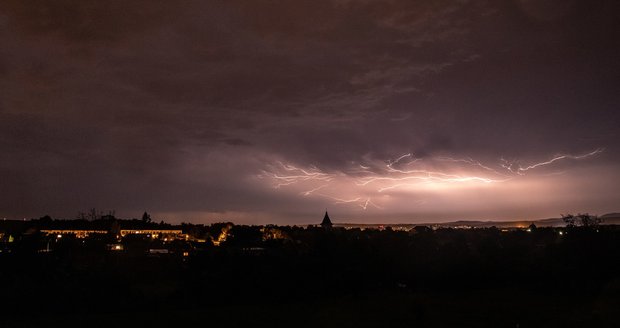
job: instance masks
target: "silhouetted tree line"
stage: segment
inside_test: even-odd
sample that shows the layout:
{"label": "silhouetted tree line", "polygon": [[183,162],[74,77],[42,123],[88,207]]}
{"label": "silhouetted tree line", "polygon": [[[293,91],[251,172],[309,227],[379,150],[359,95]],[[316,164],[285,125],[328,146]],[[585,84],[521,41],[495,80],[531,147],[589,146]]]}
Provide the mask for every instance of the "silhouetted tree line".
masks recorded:
{"label": "silhouetted tree line", "polygon": [[576,215],[568,214],[562,215],[562,219],[566,224],[570,228],[574,227],[579,226],[586,228],[596,228],[602,223],[602,219],[595,215],[591,215],[587,213],[580,213]]}

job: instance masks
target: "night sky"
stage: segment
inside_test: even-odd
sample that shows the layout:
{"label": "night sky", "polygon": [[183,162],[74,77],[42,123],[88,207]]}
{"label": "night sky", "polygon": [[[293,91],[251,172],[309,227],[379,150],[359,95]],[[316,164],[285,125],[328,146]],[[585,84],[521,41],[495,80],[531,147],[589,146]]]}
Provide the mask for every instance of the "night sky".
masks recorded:
{"label": "night sky", "polygon": [[620,210],[620,7],[618,1],[571,0],[457,1],[302,0],[288,1],[181,1],[5,0],[0,3],[0,217],[18,218],[43,216],[72,218],[89,208],[114,209],[119,217],[139,217],[146,209],[157,221],[206,223],[213,222],[300,224],[319,223],[326,208],[335,222],[432,222],[462,219],[505,220],[557,217],[562,213],[589,212],[596,215]]}

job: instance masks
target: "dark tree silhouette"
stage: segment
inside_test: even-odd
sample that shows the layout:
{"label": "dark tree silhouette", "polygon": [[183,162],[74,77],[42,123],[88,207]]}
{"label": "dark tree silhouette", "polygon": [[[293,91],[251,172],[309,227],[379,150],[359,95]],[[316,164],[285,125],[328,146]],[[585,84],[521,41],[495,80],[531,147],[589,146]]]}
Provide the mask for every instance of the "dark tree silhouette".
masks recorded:
{"label": "dark tree silhouette", "polygon": [[145,210],[144,214],[143,212],[142,221],[149,223],[151,222],[151,217]]}
{"label": "dark tree silhouette", "polygon": [[579,225],[583,227],[589,228],[598,227],[602,221],[602,219],[595,215],[591,215],[587,213],[580,213],[576,215],[569,214],[562,215],[562,220],[566,223],[567,227],[574,227]]}
{"label": "dark tree silhouette", "polygon": [[567,227],[572,227],[576,226],[577,220],[577,219],[574,215],[570,214],[565,214],[567,215],[562,214],[562,219],[566,224]]}
{"label": "dark tree silhouette", "polygon": [[87,218],[92,221],[99,219],[102,215],[103,214],[95,209],[97,208],[93,208],[89,209],[87,214]]}
{"label": "dark tree silhouette", "polygon": [[583,214],[578,214],[577,217],[578,217],[580,222],[583,227],[589,227],[591,228],[598,227],[602,221],[602,219],[595,215],[590,215],[587,213]]}

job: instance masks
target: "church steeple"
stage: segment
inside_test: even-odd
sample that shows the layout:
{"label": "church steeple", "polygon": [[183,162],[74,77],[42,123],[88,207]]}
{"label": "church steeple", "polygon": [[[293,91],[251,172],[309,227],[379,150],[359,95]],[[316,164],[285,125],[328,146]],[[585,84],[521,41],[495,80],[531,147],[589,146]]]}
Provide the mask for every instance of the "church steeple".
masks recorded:
{"label": "church steeple", "polygon": [[333,224],[332,223],[329,216],[327,211],[326,210],[322,223],[321,221],[321,226],[324,228],[331,228]]}

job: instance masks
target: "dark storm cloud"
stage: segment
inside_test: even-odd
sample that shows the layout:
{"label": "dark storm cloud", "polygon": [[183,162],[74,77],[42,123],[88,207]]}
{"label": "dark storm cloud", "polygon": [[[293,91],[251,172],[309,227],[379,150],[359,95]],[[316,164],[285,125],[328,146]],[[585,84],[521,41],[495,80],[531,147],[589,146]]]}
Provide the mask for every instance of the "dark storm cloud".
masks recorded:
{"label": "dark storm cloud", "polygon": [[266,213],[273,211],[301,218],[326,202],[271,188],[255,178],[267,166],[279,161],[335,174],[352,175],[352,163],[375,165],[408,153],[428,159],[439,156],[470,157],[496,164],[502,158],[530,163],[547,159],[558,153],[582,153],[605,147],[598,161],[611,173],[617,171],[619,45],[618,6],[612,1],[344,1],[191,1],[180,3],[157,1],[9,1],[0,4],[0,142],[4,205],[0,215],[13,216],[52,214],[69,216],[86,206],[110,207],[133,214],[147,208],[174,216],[211,217],[199,213]]}

